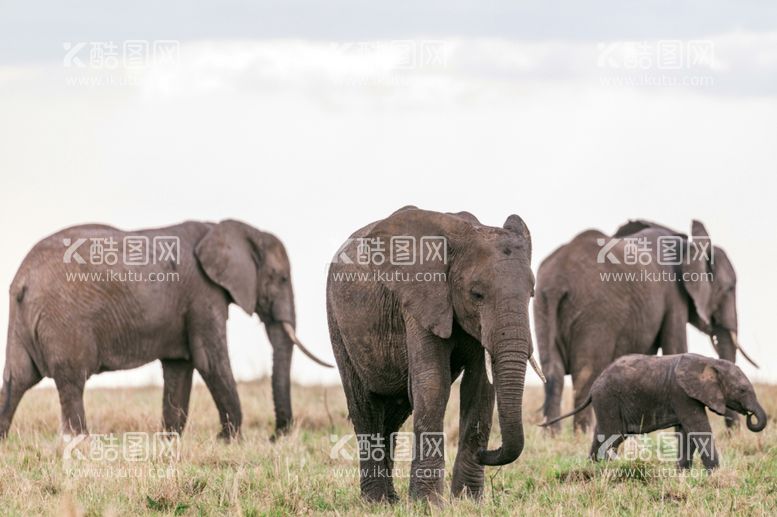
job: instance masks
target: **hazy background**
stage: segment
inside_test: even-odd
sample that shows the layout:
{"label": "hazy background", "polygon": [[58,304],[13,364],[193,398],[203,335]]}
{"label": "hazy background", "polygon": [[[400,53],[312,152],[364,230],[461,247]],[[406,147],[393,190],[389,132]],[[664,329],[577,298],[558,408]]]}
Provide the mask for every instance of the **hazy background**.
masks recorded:
{"label": "hazy background", "polygon": [[[0,2],[0,284],[6,288],[31,245],[64,226],[97,221],[128,229],[167,225],[190,219],[237,218],[282,237],[292,260],[300,336],[320,357],[332,359],[325,313],[325,271],[330,257],[350,232],[407,204],[443,211],[470,210],[487,224],[500,225],[511,212],[523,216],[533,233],[535,268],[547,254],[582,230],[593,226],[609,233],[628,218],[647,218],[687,232],[692,218],[703,220],[714,242],[724,247],[737,269],[741,341],[763,369],[741,365],[754,380],[777,381],[774,311],[777,204],[777,4],[765,2],[686,1],[638,2],[534,2],[516,6],[511,1],[405,2],[197,2],[134,2],[130,5],[92,1],[66,6],[54,1]],[[250,379],[270,373],[270,348],[262,326],[233,305],[228,326],[230,354],[237,379]],[[147,62],[138,67],[105,65],[97,48],[116,43],[121,61],[125,41],[178,41],[173,62]],[[136,370],[94,376],[89,386],[161,383],[161,368],[155,363]],[[292,377],[300,383],[339,382],[337,371],[322,369],[297,352]],[[684,52],[705,52],[677,68],[660,63],[667,40]],[[712,354],[708,339],[689,326],[690,351]],[[7,328],[8,299],[0,295],[0,327]]]}

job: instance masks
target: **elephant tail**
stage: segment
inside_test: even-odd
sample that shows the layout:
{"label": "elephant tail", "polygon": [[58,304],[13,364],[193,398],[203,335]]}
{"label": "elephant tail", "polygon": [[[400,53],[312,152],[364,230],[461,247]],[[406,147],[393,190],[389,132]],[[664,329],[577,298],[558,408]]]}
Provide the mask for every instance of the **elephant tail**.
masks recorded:
{"label": "elephant tail", "polygon": [[577,414],[591,404],[592,400],[592,396],[590,392],[589,394],[583,403],[579,406],[570,412],[543,423],[538,426],[542,427],[547,427],[561,420]]}
{"label": "elephant tail", "polygon": [[15,353],[19,356],[28,356],[35,367],[43,375],[48,375],[48,371],[40,350],[40,341],[39,328],[41,321],[42,311],[33,304],[28,294],[29,289],[25,281],[17,283],[15,279],[11,289],[11,294],[9,302],[9,310],[8,329],[6,349],[6,362],[3,377],[4,382],[10,382],[13,364],[10,359]]}

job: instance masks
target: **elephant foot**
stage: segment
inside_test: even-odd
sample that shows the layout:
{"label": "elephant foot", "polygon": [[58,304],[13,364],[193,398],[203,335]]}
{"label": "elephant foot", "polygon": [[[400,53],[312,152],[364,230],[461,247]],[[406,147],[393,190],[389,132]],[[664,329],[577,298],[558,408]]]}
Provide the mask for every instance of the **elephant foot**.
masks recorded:
{"label": "elephant foot", "polygon": [[704,466],[708,474],[711,474],[713,470],[717,469],[719,466],[719,462],[716,457],[715,459],[704,461]]}
{"label": "elephant foot", "polygon": [[692,466],[692,460],[682,459],[680,460],[679,460],[677,464],[677,468],[680,470],[687,470],[691,468]]}
{"label": "elephant foot", "polygon": [[223,430],[217,434],[217,439],[225,443],[229,444],[240,440],[241,435],[239,430]]}
{"label": "elephant foot", "polygon": [[478,464],[461,465],[455,464],[451,487],[451,493],[452,497],[461,498],[466,498],[478,500],[482,497],[484,484],[484,468]]}
{"label": "elephant foot", "polygon": [[388,486],[385,479],[375,480],[380,482],[367,484],[363,482],[361,490],[361,495],[364,500],[371,503],[387,503],[392,504],[398,502],[399,498],[393,488]]}
{"label": "elephant foot", "polygon": [[366,493],[362,492],[362,497],[366,502],[371,503],[380,503],[395,504],[399,499],[396,494],[374,493],[370,492]]}
{"label": "elephant foot", "polygon": [[280,423],[278,423],[274,432],[270,438],[270,442],[275,443],[279,439],[287,435],[292,431],[293,425],[291,420]]}
{"label": "elephant foot", "polygon": [[412,500],[421,501],[425,501],[437,506],[441,506],[447,501],[443,496],[443,491],[442,480],[438,480],[422,482],[415,481],[411,479],[410,490],[410,496]]}
{"label": "elephant foot", "polygon": [[441,507],[445,505],[447,501],[440,492],[436,491],[430,491],[432,492],[416,493],[411,493],[411,500],[425,502],[432,505],[437,507]]}
{"label": "elephant foot", "polygon": [[456,488],[452,488],[451,493],[452,497],[464,499],[480,500],[483,496],[483,485],[479,486],[465,486]]}

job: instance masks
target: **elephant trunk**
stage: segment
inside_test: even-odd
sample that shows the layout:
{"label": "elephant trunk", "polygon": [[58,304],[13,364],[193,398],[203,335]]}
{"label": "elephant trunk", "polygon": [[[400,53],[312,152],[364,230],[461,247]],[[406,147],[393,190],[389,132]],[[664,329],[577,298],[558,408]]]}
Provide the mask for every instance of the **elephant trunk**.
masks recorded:
{"label": "elephant trunk", "polygon": [[280,324],[287,338],[303,352],[307,356],[315,362],[325,367],[333,368],[333,365],[321,360],[312,353],[307,348],[296,335],[296,318],[292,291],[290,287],[289,289],[279,295],[272,304],[271,315],[272,321]]}
{"label": "elephant trunk", "polygon": [[278,322],[287,322],[294,328],[296,328],[296,313],[295,309],[293,291],[289,285],[288,289],[282,290],[272,302],[271,307],[271,319]]}
{"label": "elephant trunk", "polygon": [[504,465],[514,461],[521,455],[524,445],[524,433],[522,419],[522,401],[528,352],[531,348],[528,322],[526,325],[515,324],[515,312],[500,318],[493,334],[494,343],[493,368],[498,415],[502,438],[502,446],[495,450],[481,450],[478,457],[481,464],[492,466]]}
{"label": "elephant trunk", "polygon": [[290,428],[292,420],[290,371],[292,351],[294,344],[284,328],[282,322],[274,322],[266,325],[267,334],[273,348],[272,385],[272,393],[274,403],[277,433],[283,433]]}
{"label": "elephant trunk", "polygon": [[[762,431],[765,427],[767,422],[767,417],[765,412],[763,408],[757,403],[755,403],[755,407],[752,411],[748,413],[747,420],[747,426],[750,431],[754,432],[758,432]],[[753,417],[755,417],[755,422],[753,421]]]}

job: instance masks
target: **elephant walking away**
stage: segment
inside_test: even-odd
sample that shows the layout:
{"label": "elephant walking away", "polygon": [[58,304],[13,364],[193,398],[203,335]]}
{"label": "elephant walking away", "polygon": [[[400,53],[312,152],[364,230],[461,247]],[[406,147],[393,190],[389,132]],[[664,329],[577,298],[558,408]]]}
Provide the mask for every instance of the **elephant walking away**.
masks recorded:
{"label": "elephant walking away", "polygon": [[[447,214],[406,207],[355,232],[337,254],[328,274],[327,307],[331,340],[347,400],[350,418],[360,440],[385,444],[385,454],[366,454],[360,460],[360,481],[362,497],[373,501],[397,499],[392,477],[394,435],[412,412],[415,449],[410,472],[410,493],[413,498],[440,501],[444,479],[443,420],[452,382],[463,372],[460,396],[459,446],[452,474],[452,495],[482,495],[485,465],[503,465],[518,459],[523,449],[522,398],[527,361],[534,365],[528,311],[534,280],[530,266],[531,236],[521,217],[510,215],[502,228],[483,225],[470,213]],[[502,437],[501,447],[487,451],[495,396]]]}
{"label": "elephant walking away", "polygon": [[[626,223],[611,237],[594,230],[585,231],[555,251],[541,263],[537,277],[537,294],[533,306],[538,347],[543,369],[547,377],[543,410],[546,422],[559,416],[565,374],[571,374],[574,391],[574,406],[579,406],[588,394],[596,377],[618,357],[631,353],[656,354],[661,348],[663,355],[687,353],[687,322],[708,335],[719,358],[735,362],[737,349],[750,362],[737,340],[736,273],[723,248],[713,245],[703,224],[693,220],[691,237],[651,222],[639,220]],[[591,412],[587,410],[575,415],[574,428],[584,430],[590,426]],[[726,425],[735,426],[738,416],[730,410],[726,415]],[[659,255],[673,241],[676,256]],[[560,423],[550,428],[558,432]]]}
{"label": "elephant walking away", "polygon": [[228,356],[226,338],[226,323],[229,303],[235,303],[250,315],[256,313],[264,324],[273,349],[272,385],[277,432],[284,432],[291,424],[290,367],[294,344],[315,361],[328,367],[304,347],[295,334],[296,321],[289,259],[279,238],[233,219],[218,223],[188,222],[164,228],[126,232],[104,225],[87,225],[68,228],[40,241],[26,256],[11,285],[9,325],[0,414],[0,436],[6,436],[15,411],[24,393],[45,376],[55,380],[61,405],[63,434],[77,435],[87,433],[82,394],[86,380],[94,373],[133,368],[160,359],[164,377],[163,426],[168,431],[181,432],[186,424],[194,368],[199,372],[213,397],[220,416],[222,439],[238,435],[242,418],[239,399]]}
{"label": "elephant walking away", "polygon": [[609,366],[595,381],[583,404],[570,413],[556,418],[542,425],[547,426],[581,411],[591,404],[596,416],[596,426],[589,456],[594,460],[607,459],[628,434],[640,434],[673,427],[678,429],[679,468],[691,468],[694,452],[698,450],[705,468],[711,470],[720,465],[705,407],[721,415],[730,410],[747,416],[747,428],[754,432],[761,432],[767,424],[767,415],[757,399],[753,386],[742,371],[730,361],[688,353],[661,357],[632,354],[621,357]]}

